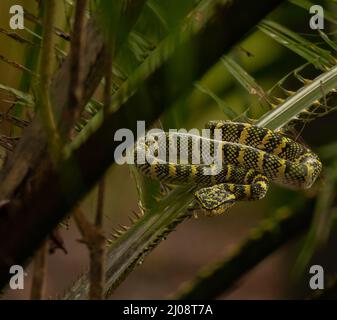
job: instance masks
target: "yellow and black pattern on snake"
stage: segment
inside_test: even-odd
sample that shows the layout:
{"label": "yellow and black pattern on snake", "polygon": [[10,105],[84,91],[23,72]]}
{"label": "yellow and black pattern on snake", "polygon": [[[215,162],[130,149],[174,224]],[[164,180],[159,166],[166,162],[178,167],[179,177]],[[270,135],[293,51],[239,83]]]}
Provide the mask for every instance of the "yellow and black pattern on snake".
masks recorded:
{"label": "yellow and black pattern on snake", "polygon": [[[322,167],[320,160],[311,150],[285,136],[268,129],[255,126],[250,124],[227,121],[210,121],[206,127],[210,133],[208,137],[178,132],[161,132],[147,136],[136,143],[135,152],[135,164],[143,174],[166,183],[175,184],[182,184],[192,182],[201,187],[195,194],[195,198],[208,215],[217,215],[222,213],[237,201],[244,200],[257,200],[263,198],[268,190],[269,180],[289,187],[300,188],[309,188],[319,175]],[[140,154],[145,161],[138,161]]]}

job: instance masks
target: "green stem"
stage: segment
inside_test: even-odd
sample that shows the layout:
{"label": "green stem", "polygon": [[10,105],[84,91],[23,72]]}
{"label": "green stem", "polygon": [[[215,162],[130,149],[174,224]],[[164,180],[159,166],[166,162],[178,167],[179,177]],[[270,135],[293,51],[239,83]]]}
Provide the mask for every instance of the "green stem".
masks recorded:
{"label": "green stem", "polygon": [[43,36],[41,52],[40,71],[40,78],[38,100],[38,111],[41,115],[43,123],[45,127],[50,145],[51,150],[54,152],[59,149],[59,139],[56,122],[51,102],[50,91],[53,73],[54,61],[54,26],[55,22],[56,0],[50,0],[44,9],[43,26]]}

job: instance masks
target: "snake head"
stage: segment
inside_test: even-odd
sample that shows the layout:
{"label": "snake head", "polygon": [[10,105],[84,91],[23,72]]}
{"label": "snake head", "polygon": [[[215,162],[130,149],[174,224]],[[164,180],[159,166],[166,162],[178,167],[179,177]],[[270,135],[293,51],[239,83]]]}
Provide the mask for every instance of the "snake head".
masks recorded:
{"label": "snake head", "polygon": [[195,192],[195,196],[197,200],[200,204],[202,209],[205,211],[206,215],[211,216],[215,216],[223,214],[227,209],[234,205],[236,198],[234,194],[226,189],[223,184],[210,187],[203,188]]}

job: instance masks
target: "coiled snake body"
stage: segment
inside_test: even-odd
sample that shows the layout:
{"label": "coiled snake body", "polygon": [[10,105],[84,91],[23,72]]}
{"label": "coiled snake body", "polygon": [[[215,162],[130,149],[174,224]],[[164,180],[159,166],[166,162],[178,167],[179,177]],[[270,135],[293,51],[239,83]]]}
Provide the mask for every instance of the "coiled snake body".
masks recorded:
{"label": "coiled snake body", "polygon": [[[134,154],[136,166],[145,175],[166,183],[174,184],[195,183],[200,187],[195,193],[195,198],[208,215],[219,215],[236,202],[242,200],[257,200],[264,197],[268,189],[269,180],[288,187],[299,188],[309,188],[320,174],[322,165],[318,157],[311,150],[287,137],[268,129],[245,123],[226,121],[211,121],[206,126],[210,133],[209,137],[200,136],[189,133],[173,132],[161,132],[148,135],[137,141]],[[199,158],[194,156],[199,153]]]}

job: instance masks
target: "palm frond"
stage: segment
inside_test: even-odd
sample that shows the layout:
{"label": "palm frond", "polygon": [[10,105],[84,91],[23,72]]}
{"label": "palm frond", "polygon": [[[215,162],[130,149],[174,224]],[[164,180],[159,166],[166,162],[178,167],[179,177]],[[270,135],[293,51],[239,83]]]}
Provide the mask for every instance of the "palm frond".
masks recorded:
{"label": "palm frond", "polygon": [[259,25],[259,29],[266,34],[282,45],[299,55],[306,60],[311,63],[317,68],[323,71],[332,66],[335,65],[335,58],[331,55],[330,51],[321,48],[316,45],[298,34],[292,31],[284,26],[273,21],[267,20],[263,20]]}

